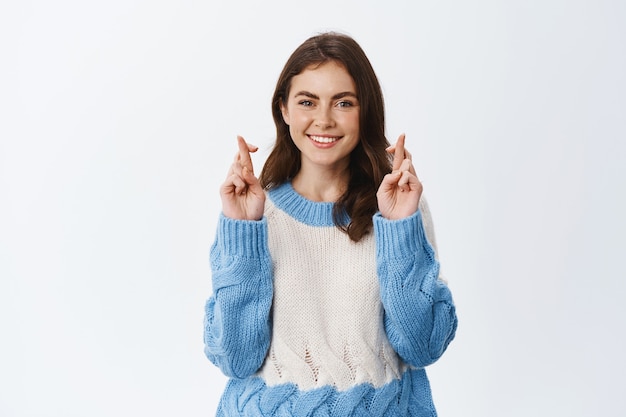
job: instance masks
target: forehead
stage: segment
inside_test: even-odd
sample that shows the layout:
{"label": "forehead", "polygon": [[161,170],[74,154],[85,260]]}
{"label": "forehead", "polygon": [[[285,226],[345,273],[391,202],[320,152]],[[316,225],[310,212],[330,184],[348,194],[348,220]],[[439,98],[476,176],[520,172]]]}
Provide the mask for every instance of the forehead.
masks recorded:
{"label": "forehead", "polygon": [[351,92],[356,94],[356,87],[352,77],[343,65],[334,61],[330,61],[322,64],[309,66],[291,79],[291,91],[294,95],[301,91],[311,92],[321,96],[325,94],[333,95],[339,92]]}

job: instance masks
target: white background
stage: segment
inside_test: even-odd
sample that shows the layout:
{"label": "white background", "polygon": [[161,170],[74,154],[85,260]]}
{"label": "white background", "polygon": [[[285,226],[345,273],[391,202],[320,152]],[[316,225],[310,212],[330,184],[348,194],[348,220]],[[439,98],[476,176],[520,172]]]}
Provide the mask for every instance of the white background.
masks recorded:
{"label": "white background", "polygon": [[295,46],[321,30],[334,29],[353,35],[369,55],[385,91],[390,141],[405,132],[434,215],[442,264],[457,303],[460,322],[457,337],[441,360],[428,370],[440,416],[623,416],[626,412],[625,274],[626,50],[626,1],[398,1],[239,2],[118,0],[104,1],[2,1],[0,21],[0,416],[212,416],[225,380],[202,354],[203,305],[211,290],[208,255],[219,210],[218,188],[235,151],[237,133],[262,148],[254,160],[259,170],[274,135],[269,102],[280,69]]}

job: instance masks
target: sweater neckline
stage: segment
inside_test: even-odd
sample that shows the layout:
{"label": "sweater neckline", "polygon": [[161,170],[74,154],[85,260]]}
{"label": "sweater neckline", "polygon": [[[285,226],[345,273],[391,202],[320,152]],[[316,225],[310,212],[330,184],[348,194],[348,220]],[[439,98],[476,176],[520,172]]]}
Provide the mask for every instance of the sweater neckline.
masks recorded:
{"label": "sweater neckline", "polygon": [[[334,202],[315,202],[306,198],[297,192],[293,187],[290,181],[284,183],[269,190],[268,195],[274,205],[298,221],[307,225],[323,227],[335,226],[333,219],[333,213]],[[349,221],[349,217],[345,213],[343,220],[346,225]]]}

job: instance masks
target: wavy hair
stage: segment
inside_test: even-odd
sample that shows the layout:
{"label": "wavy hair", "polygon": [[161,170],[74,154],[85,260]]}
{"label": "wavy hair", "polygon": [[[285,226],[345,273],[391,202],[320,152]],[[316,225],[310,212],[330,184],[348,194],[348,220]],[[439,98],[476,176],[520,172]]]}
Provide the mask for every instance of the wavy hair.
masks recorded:
{"label": "wavy hair", "polygon": [[[372,217],[378,209],[376,192],[384,176],[391,171],[391,159],[385,149],[390,145],[385,136],[384,103],[381,87],[369,60],[357,42],[347,35],[331,32],[317,35],[308,39],[297,48],[288,59],[278,79],[272,101],[272,112],[276,128],[276,142],[264,165],[260,177],[261,185],[268,190],[294,178],[301,166],[301,156],[290,135],[288,126],[283,119],[281,111],[281,104],[286,106],[290,90],[292,78],[311,66],[317,66],[331,61],[341,64],[351,76],[355,83],[357,96],[360,104],[359,123],[360,141],[350,156],[348,188],[333,205],[333,219],[336,226],[348,234],[351,240],[357,242],[372,229]],[[349,216],[350,220],[346,225],[345,214]]]}

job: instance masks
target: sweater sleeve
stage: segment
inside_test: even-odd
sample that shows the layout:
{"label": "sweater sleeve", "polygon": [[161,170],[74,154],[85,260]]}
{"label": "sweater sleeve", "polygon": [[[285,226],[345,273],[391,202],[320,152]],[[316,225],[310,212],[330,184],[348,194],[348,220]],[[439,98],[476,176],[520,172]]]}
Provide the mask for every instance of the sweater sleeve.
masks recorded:
{"label": "sweater sleeve", "polygon": [[205,353],[209,360],[219,367],[226,376],[237,378],[244,378],[256,372],[262,364],[268,350],[270,341],[270,311],[273,295],[271,262],[267,244],[267,224],[265,218],[259,221],[234,220],[221,215],[219,220],[216,237],[210,252],[213,292],[205,305],[204,332]]}
{"label": "sweater sleeve", "polygon": [[439,264],[434,250],[427,238],[422,217],[422,210],[407,218],[398,220],[387,220],[378,213],[374,217],[377,264],[382,302],[384,310],[384,324],[390,343],[407,364],[417,367],[424,367],[434,362],[442,355],[453,338],[457,327],[457,318],[451,293],[446,284],[439,278]]}

